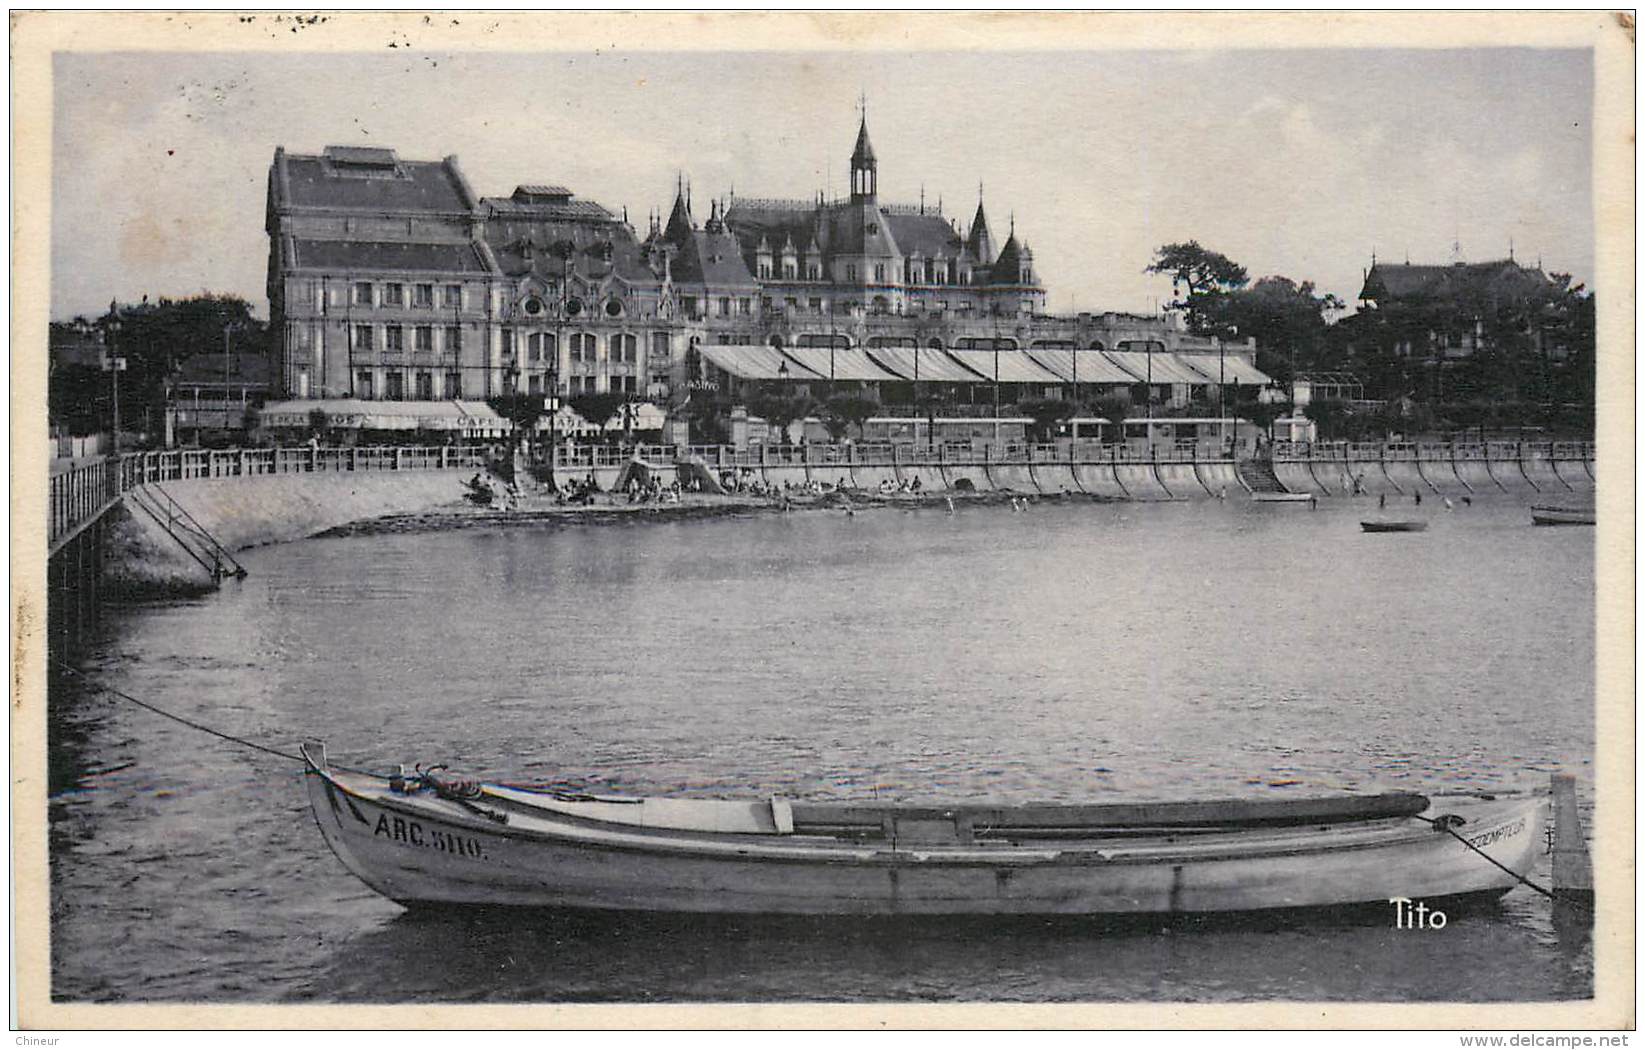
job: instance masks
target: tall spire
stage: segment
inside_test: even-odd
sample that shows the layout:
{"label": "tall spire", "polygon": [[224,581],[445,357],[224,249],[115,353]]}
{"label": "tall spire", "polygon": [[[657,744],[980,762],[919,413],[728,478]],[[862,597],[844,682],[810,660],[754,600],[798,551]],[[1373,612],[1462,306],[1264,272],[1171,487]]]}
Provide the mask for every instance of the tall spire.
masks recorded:
{"label": "tall spire", "polygon": [[868,134],[866,123],[866,96],[862,101],[863,110],[857,140],[850,159],[851,179],[851,192],[853,197],[874,197],[877,191],[877,161]]}

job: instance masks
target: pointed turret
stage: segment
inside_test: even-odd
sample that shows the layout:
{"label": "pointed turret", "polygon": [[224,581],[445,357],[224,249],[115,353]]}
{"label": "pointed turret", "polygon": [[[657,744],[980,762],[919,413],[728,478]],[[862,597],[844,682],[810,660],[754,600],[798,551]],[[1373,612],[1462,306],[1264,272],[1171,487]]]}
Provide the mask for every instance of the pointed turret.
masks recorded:
{"label": "pointed turret", "polygon": [[694,226],[683,181],[677,184],[676,199],[665,229],[665,239],[681,245],[690,239]]}
{"label": "pointed turret", "polygon": [[1027,283],[1023,278],[1023,262],[1022,251],[1016,238],[1013,229],[992,268],[991,275],[993,284],[1013,284]]}
{"label": "pointed turret", "polygon": [[994,257],[991,235],[987,223],[983,202],[979,192],[979,203],[967,238],[966,245],[971,254],[984,265],[991,263]]}

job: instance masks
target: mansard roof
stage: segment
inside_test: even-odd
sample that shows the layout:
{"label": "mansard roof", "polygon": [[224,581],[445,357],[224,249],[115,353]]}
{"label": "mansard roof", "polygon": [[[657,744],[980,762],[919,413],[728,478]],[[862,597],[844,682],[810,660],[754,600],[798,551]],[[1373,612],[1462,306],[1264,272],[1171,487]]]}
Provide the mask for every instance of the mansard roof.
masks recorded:
{"label": "mansard roof", "polygon": [[905,255],[918,255],[928,258],[959,257],[966,246],[945,217],[935,213],[910,213],[901,209],[882,207],[881,211],[890,226],[897,244]]}
{"label": "mansard roof", "polygon": [[271,188],[277,207],[289,206],[373,211],[450,213],[471,211],[476,199],[457,167],[455,156],[436,162],[402,160],[390,149],[332,146],[319,155],[286,154],[282,148],[276,150]]}
{"label": "mansard roof", "polygon": [[409,271],[429,273],[486,273],[489,269],[480,247],[471,243],[429,243],[350,241],[330,241],[294,239],[291,243],[286,265],[295,269],[390,271]]}

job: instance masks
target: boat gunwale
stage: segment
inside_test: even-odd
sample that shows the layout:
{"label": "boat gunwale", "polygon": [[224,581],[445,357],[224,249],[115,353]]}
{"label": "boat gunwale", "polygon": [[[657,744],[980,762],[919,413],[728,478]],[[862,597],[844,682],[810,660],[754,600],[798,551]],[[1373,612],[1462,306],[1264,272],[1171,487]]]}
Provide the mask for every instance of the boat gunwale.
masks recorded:
{"label": "boat gunwale", "polygon": [[[1212,852],[1217,842],[1178,843],[1168,838],[1153,852],[1128,842],[1103,849],[1094,838],[1087,847],[1051,845],[1043,847],[1015,844],[994,847],[944,843],[886,844],[877,848],[830,839],[831,844],[799,845],[795,840],[801,836],[683,830],[586,821],[604,826],[593,832],[653,842],[582,838],[529,827],[503,825],[467,811],[456,803],[436,798],[412,801],[402,796],[368,796],[339,781],[328,770],[315,768],[306,773],[320,776],[347,796],[403,816],[443,821],[457,828],[566,848],[743,862],[896,867],[914,865],[1017,867],[1111,864],[1155,865],[1165,863],[1246,860],[1377,849],[1416,844],[1438,834],[1432,826],[1408,816],[1320,826],[1310,825],[1228,831],[1228,849]],[[1510,817],[1509,802],[1520,808],[1540,804],[1528,799],[1512,799],[1499,801],[1505,820]],[[1283,845],[1285,838],[1331,836],[1338,840]],[[1251,849],[1255,836],[1267,836],[1271,847]],[[1365,833],[1358,840],[1340,841],[1349,830]],[[557,814],[537,819],[563,819]]]}

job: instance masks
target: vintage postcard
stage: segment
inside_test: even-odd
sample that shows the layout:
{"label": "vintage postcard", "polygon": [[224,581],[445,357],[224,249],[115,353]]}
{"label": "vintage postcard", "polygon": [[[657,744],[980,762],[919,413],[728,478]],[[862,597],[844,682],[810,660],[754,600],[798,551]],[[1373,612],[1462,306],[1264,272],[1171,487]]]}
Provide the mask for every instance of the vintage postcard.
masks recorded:
{"label": "vintage postcard", "polygon": [[1633,1021],[1633,18],[1625,14],[610,14],[14,13],[12,732],[16,1022],[25,1029],[205,1027],[1356,1027],[1628,1029]]}

